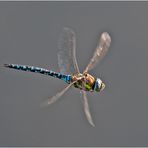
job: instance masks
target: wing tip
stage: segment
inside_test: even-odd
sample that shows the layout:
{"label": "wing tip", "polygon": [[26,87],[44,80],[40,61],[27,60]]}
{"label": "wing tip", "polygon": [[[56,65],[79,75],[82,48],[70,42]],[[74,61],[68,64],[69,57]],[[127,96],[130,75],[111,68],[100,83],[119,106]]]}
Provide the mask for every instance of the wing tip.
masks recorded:
{"label": "wing tip", "polygon": [[95,124],[92,122],[90,123],[92,127],[95,127]]}
{"label": "wing tip", "polygon": [[75,34],[74,30],[68,27],[64,27],[63,30],[70,33],[74,36]]}
{"label": "wing tip", "polygon": [[44,108],[49,106],[50,105],[47,100],[40,103],[40,108]]}
{"label": "wing tip", "polygon": [[103,32],[101,36],[101,39],[108,41],[110,44],[111,40],[111,37],[108,32]]}

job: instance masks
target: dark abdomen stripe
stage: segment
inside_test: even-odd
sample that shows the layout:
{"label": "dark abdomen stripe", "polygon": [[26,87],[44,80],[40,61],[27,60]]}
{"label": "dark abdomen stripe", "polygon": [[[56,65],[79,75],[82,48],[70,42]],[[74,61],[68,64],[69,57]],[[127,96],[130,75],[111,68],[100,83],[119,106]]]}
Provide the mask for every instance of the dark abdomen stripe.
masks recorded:
{"label": "dark abdomen stripe", "polygon": [[32,66],[21,65],[15,64],[4,64],[5,67],[11,68],[19,70],[32,72],[39,73],[52,76],[53,77],[58,78],[65,81],[65,82],[70,83],[71,77],[70,75],[65,75],[58,73],[56,73],[56,72],[41,68]]}

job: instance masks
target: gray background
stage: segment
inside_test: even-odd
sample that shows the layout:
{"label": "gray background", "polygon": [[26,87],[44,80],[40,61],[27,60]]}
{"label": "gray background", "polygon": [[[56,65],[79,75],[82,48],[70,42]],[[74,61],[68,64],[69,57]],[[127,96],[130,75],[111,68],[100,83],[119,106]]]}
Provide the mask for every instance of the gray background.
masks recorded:
{"label": "gray background", "polygon": [[112,39],[111,48],[102,62],[96,67],[90,73],[103,79],[108,87],[101,93],[88,93],[89,101],[92,114],[96,127],[94,128],[89,125],[84,115],[81,101],[79,91],[73,88],[68,92],[55,104],[49,108],[43,109],[39,107],[40,102],[49,96],[51,96],[66,86],[64,82],[50,77],[37,74],[18,71],[2,68],[0,70],[0,146],[148,146],[148,67],[148,2],[0,2],[0,63],[11,63],[31,65],[47,68],[58,71],[57,58],[57,41],[60,33],[65,26],[75,30],[77,37],[77,58],[81,71],[84,69],[93,53],[101,32],[106,31],[110,33]]}

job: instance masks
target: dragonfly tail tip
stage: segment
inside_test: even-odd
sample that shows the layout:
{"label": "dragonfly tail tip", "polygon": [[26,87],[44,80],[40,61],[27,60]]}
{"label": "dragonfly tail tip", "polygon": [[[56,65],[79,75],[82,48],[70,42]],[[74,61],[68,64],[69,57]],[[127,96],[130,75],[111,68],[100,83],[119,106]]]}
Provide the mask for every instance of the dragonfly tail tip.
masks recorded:
{"label": "dragonfly tail tip", "polygon": [[3,67],[9,67],[9,64],[2,64]]}
{"label": "dragonfly tail tip", "polygon": [[8,64],[1,64],[0,62],[0,67],[8,67]]}

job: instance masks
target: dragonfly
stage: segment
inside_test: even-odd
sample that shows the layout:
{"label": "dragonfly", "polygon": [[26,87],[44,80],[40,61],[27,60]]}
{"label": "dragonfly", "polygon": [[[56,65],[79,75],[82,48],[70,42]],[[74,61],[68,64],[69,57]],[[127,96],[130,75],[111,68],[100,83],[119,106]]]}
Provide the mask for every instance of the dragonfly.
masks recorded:
{"label": "dragonfly", "polygon": [[42,102],[41,106],[48,106],[56,102],[63,95],[73,86],[78,89],[82,95],[82,99],[84,111],[87,120],[90,125],[94,127],[95,125],[91,114],[87,96],[87,91],[94,92],[100,92],[105,88],[105,84],[100,78],[96,78],[90,74],[89,75],[89,71],[93,69],[103,58],[106,54],[109,48],[111,42],[111,38],[109,34],[107,32],[103,32],[101,35],[96,48],[91,59],[90,60],[88,64],[82,73],[80,71],[77,63],[76,54],[76,33],[70,28],[65,27],[61,33],[59,38],[58,45],[58,64],[60,71],[61,72],[56,72],[51,70],[32,66],[16,64],[4,64],[4,67],[25,71],[31,72],[38,73],[51,76],[62,80],[67,83],[67,86],[55,95],[49,98]]}

